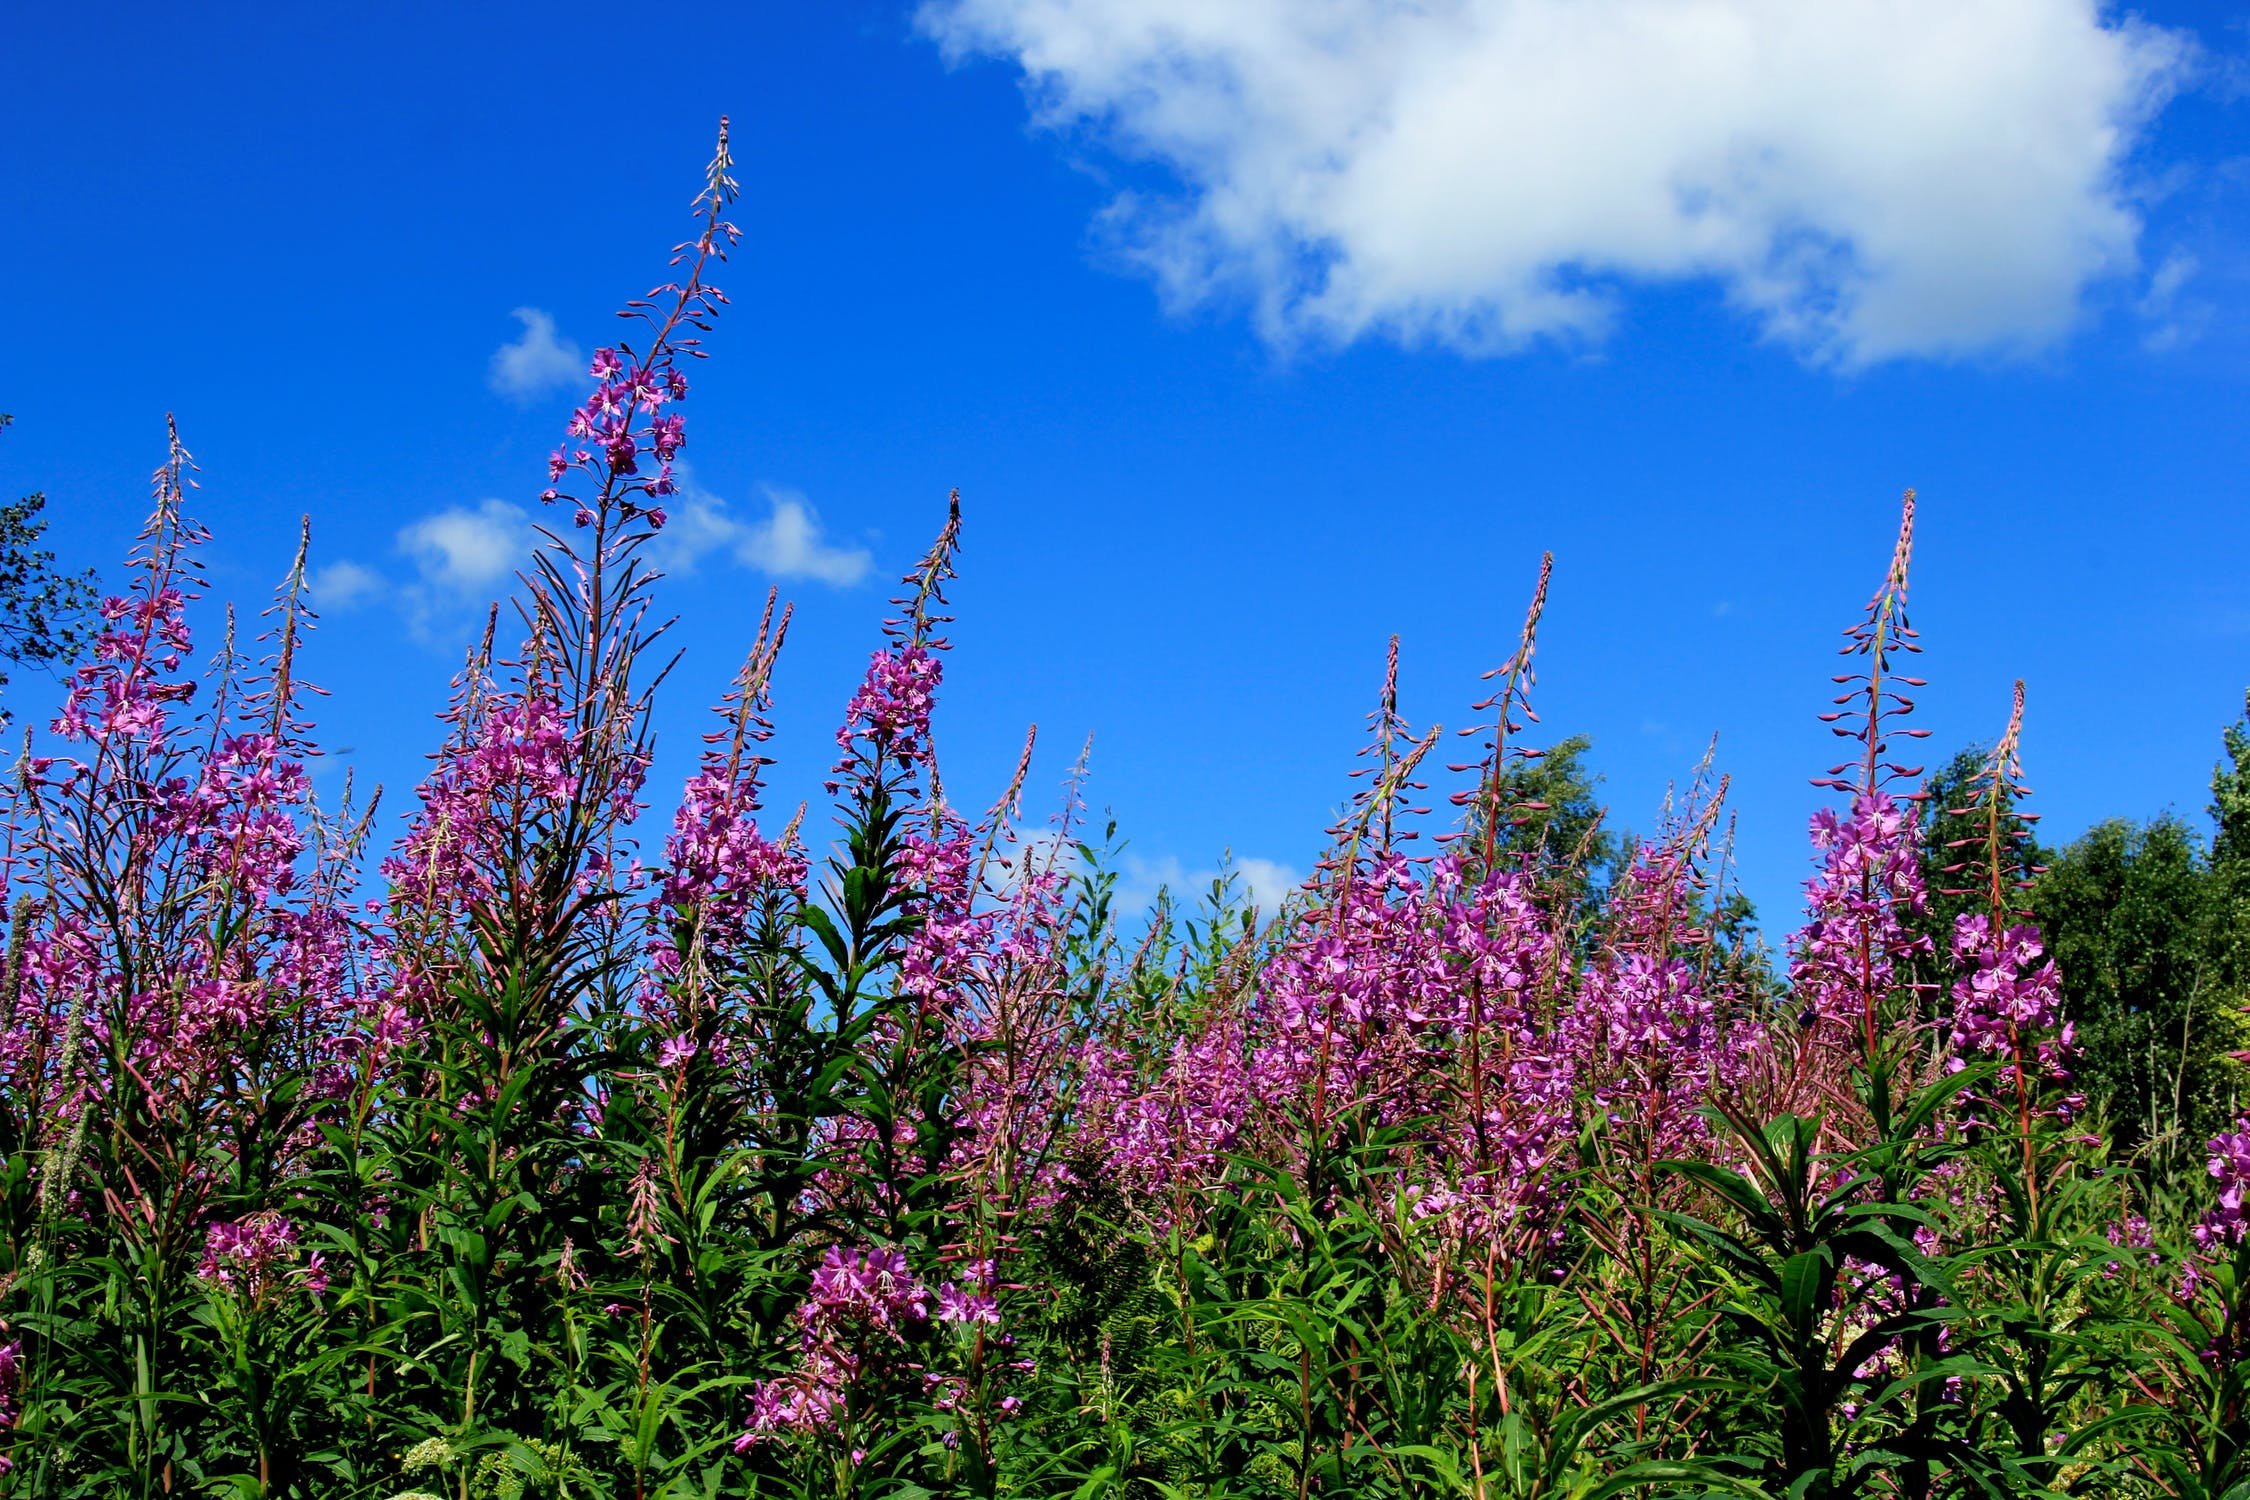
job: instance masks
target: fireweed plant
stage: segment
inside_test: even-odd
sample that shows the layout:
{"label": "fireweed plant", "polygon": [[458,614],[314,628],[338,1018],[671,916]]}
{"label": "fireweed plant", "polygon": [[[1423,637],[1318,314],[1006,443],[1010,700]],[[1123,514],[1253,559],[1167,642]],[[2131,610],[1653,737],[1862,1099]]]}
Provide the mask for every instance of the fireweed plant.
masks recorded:
{"label": "fireweed plant", "polygon": [[305,547],[257,622],[227,627],[199,673],[188,617],[202,592],[191,458],[174,433],[130,572],[50,728],[9,773],[0,842],[8,905],[0,1031],[0,1492],[45,1497],[1312,1496],[2243,1497],[2250,1477],[2250,1122],[2210,1144],[2212,1192],[2195,1202],[2110,1163],[2074,1091],[2057,974],[2027,916],[2021,692],[1943,855],[1964,912],[1946,943],[1927,937],[1912,696],[1911,493],[1883,584],[1845,637],[1804,918],[1777,971],[1729,913],[1722,781],[1702,771],[1600,881],[1538,797],[1534,657],[1552,563],[1471,727],[1448,819],[1431,814],[1442,733],[1401,719],[1395,641],[1351,798],[1314,876],[1276,912],[1250,910],[1223,876],[1201,905],[1117,913],[1110,850],[1077,820],[1082,756],[1052,829],[1020,826],[1030,743],[995,808],[972,819],[945,798],[932,731],[961,521],[958,502],[906,584],[835,737],[833,830],[762,807],[773,675],[791,614],[770,598],[687,784],[652,818],[650,701],[667,668],[644,549],[665,523],[692,366],[725,299],[710,279],[736,241],[725,130],[671,280],[632,304],[548,468],[545,544],[465,661],[402,837],[372,849],[375,804],[313,798]]}

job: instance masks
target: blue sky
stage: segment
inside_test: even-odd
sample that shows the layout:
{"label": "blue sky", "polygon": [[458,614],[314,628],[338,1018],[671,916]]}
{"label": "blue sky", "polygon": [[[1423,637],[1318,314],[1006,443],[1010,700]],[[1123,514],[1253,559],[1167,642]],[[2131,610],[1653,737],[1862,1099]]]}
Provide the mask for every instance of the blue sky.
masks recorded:
{"label": "blue sky", "polygon": [[1168,0],[958,0],[924,11],[854,1],[639,15],[583,6],[32,9],[0,59],[0,325],[12,355],[0,491],[47,490],[61,551],[111,571],[139,521],[170,409],[200,461],[215,594],[262,600],[309,512],[329,603],[312,660],[327,742],[404,804],[454,665],[536,494],[575,385],[541,378],[561,349],[592,350],[619,302],[660,280],[722,110],[735,117],[745,245],[724,285],[735,300],[686,409],[701,554],[665,587],[685,656],[661,712],[671,783],[775,580],[800,608],[778,684],[782,799],[813,791],[889,590],[961,487],[969,524],[940,749],[963,802],[998,788],[1028,722],[1042,729],[1033,807],[1093,733],[1092,803],[1119,816],[1142,875],[1207,869],[1222,850],[1301,872],[1337,804],[1395,630],[1409,715],[1453,725],[1510,643],[1543,548],[1558,556],[1537,699],[1549,732],[1591,734],[1616,819],[1642,828],[1715,731],[1734,784],[1747,882],[1777,932],[1795,907],[1832,645],[1880,576],[1904,485],[1924,496],[1914,591],[1935,753],[1998,730],[2014,676],[2028,679],[2027,764],[2052,836],[2108,815],[2200,810],[2219,732],[2249,685],[2250,67],[2226,7],[2158,3],[2128,19],[2050,0],[1807,8],[1728,0],[1708,36],[1655,0],[1430,9],[1439,29],[1362,0],[1185,8]]}

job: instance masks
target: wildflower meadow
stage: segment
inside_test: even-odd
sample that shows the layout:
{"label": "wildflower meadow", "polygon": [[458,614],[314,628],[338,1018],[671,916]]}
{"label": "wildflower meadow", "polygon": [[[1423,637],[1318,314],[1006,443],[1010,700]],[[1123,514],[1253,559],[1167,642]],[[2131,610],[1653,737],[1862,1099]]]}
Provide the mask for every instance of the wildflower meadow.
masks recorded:
{"label": "wildflower meadow", "polygon": [[1708,768],[1604,869],[1546,796],[1534,666],[1551,570],[1528,574],[1521,631],[1446,731],[1402,720],[1393,658],[1317,872],[1271,911],[1234,889],[1131,911],[1076,789],[1042,808],[1020,767],[982,814],[948,800],[935,727],[964,509],[956,497],[900,590],[835,734],[826,810],[764,806],[772,674],[792,617],[775,597],[741,617],[742,664],[684,787],[652,784],[651,705],[667,669],[662,582],[643,554],[667,523],[692,376],[719,321],[735,189],[723,130],[687,243],[604,349],[544,478],[541,550],[466,655],[398,837],[369,798],[314,798],[319,653],[303,548],[268,605],[206,636],[191,455],[173,433],[138,549],[55,713],[9,772],[1,831],[8,909],[0,1016],[0,1494],[526,1500],[536,1497],[1470,1497],[1515,1500],[2250,1496],[2250,1122],[2182,1148],[2183,1171],[2114,1153],[2038,922],[2023,697],[1993,705],[1991,750],[1941,787],[1913,721],[1925,645],[1908,622],[1914,495],[1825,683],[1780,684],[1835,730],[1836,763],[1805,768],[1816,873],[1784,951],[1770,955],[1731,914],[1724,776]]}

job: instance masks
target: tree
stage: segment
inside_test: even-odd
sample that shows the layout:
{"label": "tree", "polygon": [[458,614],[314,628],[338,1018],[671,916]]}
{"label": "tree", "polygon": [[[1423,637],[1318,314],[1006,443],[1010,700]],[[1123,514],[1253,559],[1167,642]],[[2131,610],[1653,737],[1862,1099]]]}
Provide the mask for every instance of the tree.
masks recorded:
{"label": "tree", "polygon": [[2223,731],[2223,757],[2213,771],[2211,812],[2214,825],[2209,874],[2210,888],[2208,903],[2210,958],[2224,1003],[2232,1013],[2242,1013],[2250,999],[2250,694],[2246,694],[2246,715]]}
{"label": "tree", "polygon": [[[2022,863],[2036,874],[2030,910],[2062,975],[2064,1014],[2076,1027],[2078,1082],[2120,1154],[2137,1155],[2159,1176],[2196,1164],[2204,1141],[2231,1124],[2241,1080],[2238,1052],[2250,1039],[2245,1002],[2250,999],[2250,717],[2224,730],[2224,753],[2212,776],[2212,840],[2171,812],[2143,824],[2115,818],[2097,825],[2059,851],[2025,847]],[[1958,915],[1976,909],[1981,899],[1966,876],[1981,829],[1969,805],[1990,752],[1974,745],[1956,754],[1925,784],[1922,861],[1929,904],[1914,926],[1943,955]]]}
{"label": "tree", "polygon": [[2034,888],[2034,911],[2063,977],[2064,1013],[2076,1026],[2081,1055],[2076,1072],[2090,1104],[2105,1117],[2116,1147],[2166,1169],[2186,1163],[2232,1117],[2238,1070],[2227,1055],[2242,1042],[2238,1007],[2224,991],[2215,965],[2211,878],[2198,833],[2182,819],[2169,813],[2141,826],[2119,819],[2099,824],[2062,851]]}
{"label": "tree", "polygon": [[[51,672],[70,663],[92,635],[93,611],[98,598],[94,571],[66,575],[56,569],[54,552],[41,546],[47,523],[44,493],[35,492],[0,508],[0,663]],[[12,416],[0,412],[0,431],[13,424]],[[5,690],[11,679],[0,669],[0,692]],[[0,707],[0,723],[11,715]]]}
{"label": "tree", "polygon": [[2250,714],[2226,727],[2212,781],[2210,845],[2185,820],[2168,813],[2142,826],[2115,819],[2092,828],[2055,857],[2034,890],[2034,910],[2063,976],[2065,1013],[2078,1027],[2080,1081],[2121,1151],[2136,1152],[2161,1172],[2194,1167],[2206,1139],[2229,1127],[2236,1114],[2242,1085],[2241,1052],[2250,1039]]}
{"label": "tree", "polygon": [[1624,845],[1618,835],[1604,826],[1605,810],[1597,795],[1602,777],[1585,762],[1593,742],[1587,734],[1567,737],[1539,754],[1511,764],[1500,774],[1501,805],[1517,811],[1495,841],[1501,856],[1531,856],[1535,867],[1551,875],[1566,872],[1601,892],[1613,876]]}

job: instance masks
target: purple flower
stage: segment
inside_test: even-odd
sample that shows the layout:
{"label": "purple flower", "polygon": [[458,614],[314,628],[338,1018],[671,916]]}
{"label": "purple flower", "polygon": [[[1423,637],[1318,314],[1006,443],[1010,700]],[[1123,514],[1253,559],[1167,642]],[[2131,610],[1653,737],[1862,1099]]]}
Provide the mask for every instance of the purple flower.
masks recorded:
{"label": "purple flower", "polygon": [[2218,1185],[2216,1200],[2193,1231],[2199,1245],[2207,1250],[2238,1245],[2243,1241],[2247,1220],[2245,1198],[2250,1189],[2250,1116],[2236,1122],[2236,1128],[2209,1140],[2208,1174]]}
{"label": "purple flower", "polygon": [[924,647],[909,644],[874,653],[865,678],[847,706],[845,723],[835,735],[842,755],[833,774],[838,782],[868,764],[858,746],[865,741],[875,763],[887,762],[908,771],[927,759],[931,711],[942,674],[941,659]]}
{"label": "purple flower", "polygon": [[[4,1434],[13,1426],[18,1414],[17,1395],[22,1383],[21,1340],[12,1340],[0,1346],[0,1434]],[[12,1465],[5,1454],[0,1454],[0,1474],[8,1473]]]}
{"label": "purple flower", "polygon": [[205,1252],[197,1273],[204,1281],[238,1294],[254,1305],[265,1305],[299,1290],[318,1298],[330,1285],[323,1257],[317,1252],[304,1256],[294,1224],[280,1213],[262,1210],[234,1223],[216,1222],[207,1227]]}
{"label": "purple flower", "polygon": [[[1995,936],[1990,919],[1984,913],[1965,913],[1957,918],[1952,947],[1958,976],[1952,988],[1953,1010],[1949,1040],[1960,1054],[2002,1059],[2001,1092],[2031,1099],[2071,1081],[2068,1065],[2075,1053],[2073,1026],[2060,1025],[2061,979],[2054,963],[2045,958],[2038,929],[2018,924]],[[2069,1120],[2084,1106],[2080,1096],[2069,1095],[2039,1106],[2039,1112]]]}
{"label": "purple flower", "polygon": [[1928,951],[1928,940],[1911,935],[1904,919],[1923,910],[1926,898],[1920,871],[1918,827],[1886,792],[1876,791],[1858,795],[1845,819],[1824,807],[1812,819],[1812,842],[1824,858],[1820,873],[1808,884],[1807,921],[1793,938],[1790,977],[1800,1006],[1812,1022],[1849,1023],[1865,1035],[1873,1029],[1875,1013],[1901,983],[1900,964],[1910,956]]}
{"label": "purple flower", "polygon": [[954,1324],[997,1324],[1001,1321],[994,1291],[994,1266],[989,1260],[972,1263],[961,1283],[948,1282],[941,1285],[938,1294],[936,1315],[939,1321]]}

